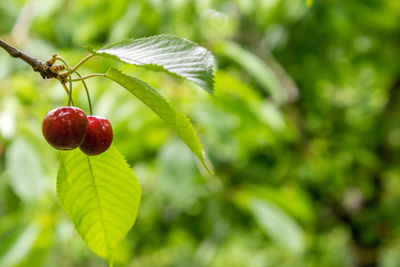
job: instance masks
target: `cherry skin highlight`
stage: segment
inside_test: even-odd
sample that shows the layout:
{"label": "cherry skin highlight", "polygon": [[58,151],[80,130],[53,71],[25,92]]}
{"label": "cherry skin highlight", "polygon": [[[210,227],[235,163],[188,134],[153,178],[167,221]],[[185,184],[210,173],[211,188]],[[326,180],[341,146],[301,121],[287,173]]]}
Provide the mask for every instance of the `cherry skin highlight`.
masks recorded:
{"label": "cherry skin highlight", "polygon": [[51,110],[44,118],[42,125],[42,132],[47,142],[52,146],[57,149],[62,150],[71,150],[78,147],[83,141],[86,135],[88,128],[88,120],[87,116],[84,111],[76,107],[66,106],[68,107],[61,107]]}
{"label": "cherry skin highlight", "polygon": [[105,118],[98,116],[88,116],[89,125],[87,133],[85,138],[83,142],[80,146],[81,151],[88,155],[92,156],[100,154],[107,150],[110,146],[112,142],[113,138],[113,132],[112,127],[109,121]]}

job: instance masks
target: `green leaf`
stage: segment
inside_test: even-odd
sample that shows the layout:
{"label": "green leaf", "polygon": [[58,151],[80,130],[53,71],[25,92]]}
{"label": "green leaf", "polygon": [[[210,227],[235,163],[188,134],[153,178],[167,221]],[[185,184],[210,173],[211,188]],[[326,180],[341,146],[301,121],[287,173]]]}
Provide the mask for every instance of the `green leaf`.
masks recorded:
{"label": "green leaf", "polygon": [[18,197],[27,202],[31,202],[36,200],[41,197],[46,188],[45,185],[44,174],[42,168],[42,164],[40,160],[40,156],[28,141],[23,138],[17,138],[11,145],[7,151],[6,158],[6,168],[8,176],[10,177],[9,181],[12,188]]}
{"label": "green leaf", "polygon": [[185,115],[177,110],[172,106],[153,88],[148,84],[137,78],[130,76],[124,74],[114,68],[110,68],[106,75],[111,79],[126,89],[138,98],[151,109],[174,130],[200,160],[205,168],[211,173],[212,172],[206,163],[207,160],[200,141],[191,123]]}
{"label": "green leaf", "polygon": [[106,258],[112,262],[114,250],[124,238],[134,223],[140,202],[141,192],[140,184],[123,157],[115,147],[111,146],[106,152],[96,156],[87,156],[78,149],[71,151],[61,152],[61,156],[57,179],[57,193],[60,204],[68,214],[76,229],[83,239],[89,248],[102,257]]}
{"label": "green leaf", "polygon": [[187,79],[197,84],[210,93],[213,93],[214,74],[213,76],[214,59],[211,53],[206,49],[188,40],[169,34],[163,34],[151,37],[136,39],[131,39],[109,44],[98,50],[88,48],[94,54],[119,60],[131,64],[154,70],[159,70],[174,74]]}
{"label": "green leaf", "polygon": [[276,205],[280,208],[288,213],[288,215],[305,224],[311,224],[314,222],[315,218],[314,208],[311,201],[307,197],[304,191],[299,187],[292,186],[290,187],[280,187],[268,186],[264,185],[261,187],[258,185],[252,184],[248,184],[243,186],[239,193],[259,198]]}
{"label": "green leaf", "polygon": [[236,62],[244,68],[249,74],[253,76],[255,80],[259,83],[266,92],[269,93],[274,100],[275,101],[280,104],[286,102],[286,96],[284,91],[280,83],[278,78],[272,68],[265,63],[258,57],[235,43],[231,42],[226,42],[218,46],[219,51],[223,54]]}
{"label": "green leaf", "polygon": [[0,266],[6,267],[10,266],[14,266],[22,261],[29,253],[32,249],[36,240],[39,235],[40,231],[36,225],[32,224],[24,224],[18,225],[15,221],[15,223],[11,228],[4,232],[0,232]]}
{"label": "green leaf", "polygon": [[289,250],[293,252],[301,252],[304,248],[304,239],[303,232],[298,224],[288,215],[282,210],[278,207],[271,203],[257,198],[251,198],[249,207],[255,218],[263,230],[276,242],[287,248]]}
{"label": "green leaf", "polygon": [[195,163],[190,151],[185,144],[181,142],[178,138],[174,138],[169,142],[167,143],[159,150],[157,158],[157,164],[160,178],[156,188],[158,196],[166,199],[167,202],[178,211],[191,210],[198,199],[203,194],[204,185],[198,183],[196,179],[198,174]]}

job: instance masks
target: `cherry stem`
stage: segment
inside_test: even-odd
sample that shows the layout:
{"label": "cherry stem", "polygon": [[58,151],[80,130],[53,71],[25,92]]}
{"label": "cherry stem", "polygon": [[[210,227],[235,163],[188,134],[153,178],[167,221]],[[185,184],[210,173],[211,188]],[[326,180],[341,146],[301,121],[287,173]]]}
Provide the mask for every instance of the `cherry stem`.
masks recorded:
{"label": "cherry stem", "polygon": [[106,74],[100,73],[96,73],[92,74],[85,76],[82,77],[81,75],[80,78],[72,79],[70,77],[69,81],[71,82],[82,81],[89,78],[96,77],[106,77]]}
{"label": "cherry stem", "polygon": [[[62,86],[63,86],[64,89],[68,96],[70,95],[69,91],[67,87],[64,82],[62,82],[60,81]],[[72,105],[74,105],[74,101],[72,99]]]}
{"label": "cherry stem", "polygon": [[[93,54],[90,54],[88,55],[80,61],[80,62],[70,69],[70,73],[72,74],[72,73],[76,72],[77,69],[88,60],[96,55]],[[60,74],[62,77],[66,77],[68,74],[68,72],[67,72]]]}
{"label": "cherry stem", "polygon": [[68,72],[69,78],[69,95],[68,106],[70,106],[73,101],[72,98],[72,82],[71,71],[68,64],[67,63],[62,57],[58,56],[56,56],[55,59],[58,60],[62,61],[66,67]]}
{"label": "cherry stem", "polygon": [[[89,110],[90,114],[88,115],[92,115],[93,114],[92,109],[91,99],[90,97],[88,88],[85,81],[83,80],[81,80],[85,89],[87,97],[89,108]],[[79,76],[81,78],[82,76],[76,71],[75,70],[75,74]]]}

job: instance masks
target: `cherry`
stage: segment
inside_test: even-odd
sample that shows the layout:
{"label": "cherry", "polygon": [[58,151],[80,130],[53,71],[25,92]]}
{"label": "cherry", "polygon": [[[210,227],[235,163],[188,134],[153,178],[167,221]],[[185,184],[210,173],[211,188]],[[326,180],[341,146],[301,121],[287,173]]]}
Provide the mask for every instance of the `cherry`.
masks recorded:
{"label": "cherry", "polygon": [[84,111],[76,107],[66,106],[68,107],[61,107],[51,110],[44,118],[42,125],[42,131],[45,138],[50,145],[57,149],[64,150],[71,150],[78,147],[83,141],[86,135],[88,128],[88,119]]}
{"label": "cherry", "polygon": [[85,138],[83,142],[80,146],[80,149],[86,154],[91,156],[100,154],[107,150],[110,146],[112,142],[113,138],[113,134],[112,127],[109,121],[105,118],[98,116],[88,116],[89,125],[87,133]]}

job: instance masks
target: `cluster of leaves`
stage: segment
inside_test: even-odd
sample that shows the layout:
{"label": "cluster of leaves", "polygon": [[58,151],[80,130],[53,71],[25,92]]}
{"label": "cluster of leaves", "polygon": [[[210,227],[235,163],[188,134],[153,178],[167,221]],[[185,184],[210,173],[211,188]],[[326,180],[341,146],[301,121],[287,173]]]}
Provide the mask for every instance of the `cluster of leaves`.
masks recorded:
{"label": "cluster of leaves", "polygon": [[[60,204],[65,209],[85,243],[97,254],[109,260],[112,266],[115,251],[134,223],[140,202],[141,190],[139,182],[114,146],[100,156],[90,157],[78,150],[71,152],[62,152],[57,179],[57,193]],[[160,70],[188,79],[198,84],[211,93],[213,92],[214,74],[213,76],[214,60],[210,52],[187,40],[171,35],[160,35],[146,38],[122,41],[108,45],[98,50],[90,49],[93,54],[113,58],[128,63],[153,69]],[[174,108],[151,86],[138,78],[126,75],[112,67],[106,72],[105,76],[125,88],[157,114],[166,124],[172,128],[198,158],[208,172],[212,173],[206,163],[205,153],[192,125],[185,115]]]}
{"label": "cluster of leaves", "polygon": [[[135,226],[114,255],[117,266],[351,266],[356,258],[363,265],[398,266],[400,261],[397,250],[400,245],[398,207],[400,198],[398,152],[400,144],[398,115],[399,46],[398,1],[338,1],[314,1],[310,8],[301,0],[257,1],[196,0],[190,1],[99,1],[96,7],[81,0],[67,6],[62,0],[46,5],[44,0],[38,0],[42,8],[35,13],[31,27],[32,37],[23,49],[44,58],[56,50],[71,62],[77,62],[84,54],[75,49],[86,43],[101,43],[171,32],[197,42],[215,52],[219,65],[216,73],[214,98],[189,83],[139,68],[122,65],[117,69],[142,78],[191,118],[213,163],[218,178],[199,172],[190,151],[149,108],[110,81],[89,80],[97,113],[109,117],[116,132],[115,145],[133,166],[142,186],[142,200]],[[0,182],[0,266],[78,266],[103,266],[104,262],[87,249],[56,202],[54,192],[56,157],[40,137],[40,121],[49,109],[65,101],[65,96],[56,83],[41,81],[23,65],[1,55],[0,60],[0,167],[2,172]],[[0,32],[5,34],[11,31],[20,10],[16,3],[0,2]],[[105,72],[110,64],[94,58],[83,67],[83,72]],[[86,107],[83,88],[77,86],[74,97],[79,106]]]}

